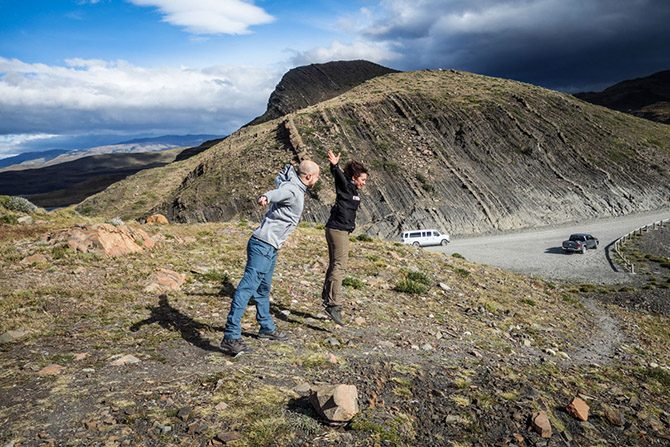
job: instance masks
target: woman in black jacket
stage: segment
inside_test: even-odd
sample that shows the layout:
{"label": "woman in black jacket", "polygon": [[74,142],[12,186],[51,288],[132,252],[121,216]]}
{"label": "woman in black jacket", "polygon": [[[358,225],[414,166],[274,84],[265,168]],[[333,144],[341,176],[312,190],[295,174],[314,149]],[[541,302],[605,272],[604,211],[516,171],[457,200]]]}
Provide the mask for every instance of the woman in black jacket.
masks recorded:
{"label": "woman in black jacket", "polygon": [[368,178],[368,170],[360,163],[353,160],[346,165],[343,173],[338,165],[340,154],[336,155],[329,149],[328,156],[330,163],[330,170],[335,180],[336,194],[336,201],[331,210],[330,217],[326,225],[325,233],[329,251],[329,266],[327,271],[322,293],[322,299],[328,316],[339,325],[343,325],[341,309],[343,304],[341,290],[348,259],[349,235],[354,230],[356,215],[360,202],[359,189],[364,187]]}

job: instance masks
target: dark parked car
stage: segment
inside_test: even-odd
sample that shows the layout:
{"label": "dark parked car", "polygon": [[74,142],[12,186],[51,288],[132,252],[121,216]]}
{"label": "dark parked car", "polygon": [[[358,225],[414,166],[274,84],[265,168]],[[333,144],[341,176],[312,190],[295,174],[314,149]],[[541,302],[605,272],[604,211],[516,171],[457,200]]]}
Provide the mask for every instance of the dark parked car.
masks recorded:
{"label": "dark parked car", "polygon": [[569,240],[563,241],[562,246],[564,252],[580,252],[584,254],[588,248],[596,249],[599,243],[598,239],[590,234],[584,233],[579,233],[570,235]]}

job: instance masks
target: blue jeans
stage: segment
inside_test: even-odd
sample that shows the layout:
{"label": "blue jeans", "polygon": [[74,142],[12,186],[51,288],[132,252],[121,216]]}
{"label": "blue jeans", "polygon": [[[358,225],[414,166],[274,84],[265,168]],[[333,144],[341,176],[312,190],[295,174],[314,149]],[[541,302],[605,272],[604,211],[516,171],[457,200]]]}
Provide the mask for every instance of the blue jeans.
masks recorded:
{"label": "blue jeans", "polygon": [[260,332],[265,333],[274,332],[276,328],[270,313],[270,302],[269,298],[272,280],[277,257],[277,250],[273,246],[254,237],[250,237],[247,247],[247,261],[243,277],[239,283],[233,298],[224,331],[224,338],[228,340],[240,339],[241,335],[241,320],[249,301],[253,296],[256,306],[256,319],[260,326]]}

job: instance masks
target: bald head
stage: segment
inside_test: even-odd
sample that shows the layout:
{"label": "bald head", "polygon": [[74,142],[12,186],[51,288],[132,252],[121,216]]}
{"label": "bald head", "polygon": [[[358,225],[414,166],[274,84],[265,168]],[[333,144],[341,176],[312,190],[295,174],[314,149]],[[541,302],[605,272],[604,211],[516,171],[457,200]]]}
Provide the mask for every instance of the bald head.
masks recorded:
{"label": "bald head", "polygon": [[299,175],[302,182],[309,188],[313,187],[319,179],[320,171],[320,167],[314,162],[310,160],[303,160],[299,166]]}

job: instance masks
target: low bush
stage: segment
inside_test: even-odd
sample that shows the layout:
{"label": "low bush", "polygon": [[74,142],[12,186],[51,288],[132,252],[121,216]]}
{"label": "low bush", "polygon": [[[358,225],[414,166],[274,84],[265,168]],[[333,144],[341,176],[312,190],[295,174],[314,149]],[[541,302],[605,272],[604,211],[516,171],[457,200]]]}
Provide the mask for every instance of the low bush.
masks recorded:
{"label": "low bush", "polygon": [[342,285],[346,287],[350,287],[354,289],[361,289],[364,285],[363,281],[357,278],[349,276],[348,276],[343,279]]}
{"label": "low bush", "polygon": [[33,204],[28,200],[22,197],[12,196],[5,202],[3,206],[8,209],[14,211],[26,213],[33,213],[37,211],[37,206]]}

